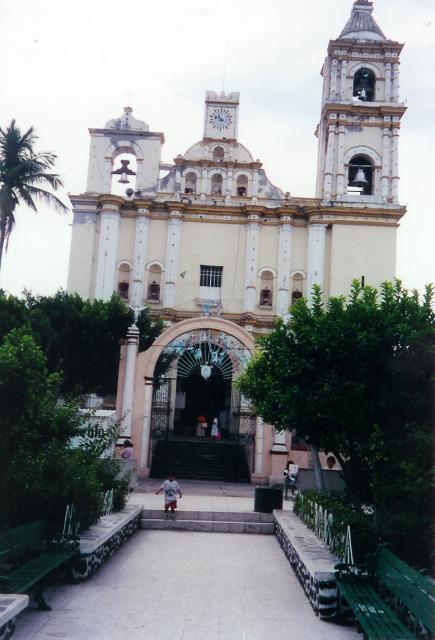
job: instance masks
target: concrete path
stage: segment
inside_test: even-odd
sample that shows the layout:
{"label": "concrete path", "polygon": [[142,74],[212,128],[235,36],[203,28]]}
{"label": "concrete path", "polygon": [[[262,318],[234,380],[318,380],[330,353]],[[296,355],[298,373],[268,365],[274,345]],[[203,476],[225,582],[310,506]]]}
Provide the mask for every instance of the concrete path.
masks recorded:
{"label": "concrete path", "polygon": [[314,615],[296,578],[274,536],[166,531],[138,531],[93,578],[79,585],[63,585],[47,589],[47,599],[53,610],[47,613],[28,609],[19,616],[14,640],[242,640],[360,640],[359,635],[352,629],[321,621]]}
{"label": "concrete path", "polygon": [[[227,511],[232,512],[243,511],[252,512],[254,507],[254,500],[255,486],[247,483],[232,483],[196,481],[192,480],[179,480],[180,487],[184,497],[178,501],[178,505],[181,510],[190,511]],[[145,481],[141,481],[137,489],[130,497],[131,502],[142,505],[147,509],[157,509],[162,508],[163,502],[162,494],[156,497],[155,492],[160,486],[163,480],[150,479]],[[289,510],[292,506],[292,501],[283,501],[283,508]]]}

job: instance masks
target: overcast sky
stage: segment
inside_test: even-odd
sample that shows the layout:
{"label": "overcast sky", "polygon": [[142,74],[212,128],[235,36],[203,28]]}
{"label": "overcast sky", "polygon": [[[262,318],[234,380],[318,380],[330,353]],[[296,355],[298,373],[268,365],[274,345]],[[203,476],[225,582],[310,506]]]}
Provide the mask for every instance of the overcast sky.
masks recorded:
{"label": "overcast sky", "polygon": [[[352,0],[171,0],[131,0],[122,3],[111,0],[21,0],[17,2],[1,1],[0,49],[2,64],[1,83],[0,126],[5,127],[13,117],[23,130],[33,125],[39,137],[37,150],[54,151],[58,156],[57,168],[64,181],[66,192],[77,194],[85,191],[89,143],[88,127],[103,127],[106,121],[121,114],[125,105],[132,105],[135,117],[146,121],[152,131],[163,131],[166,138],[161,160],[168,162],[202,137],[204,90],[241,91],[239,139],[262,163],[271,181],[295,196],[314,196],[317,147],[314,131],[319,118],[322,80],[319,74],[329,39],[337,37],[350,15]],[[422,289],[426,282],[435,282],[435,200],[431,190],[435,183],[435,0],[375,0],[374,17],[388,38],[406,43],[401,58],[401,96],[410,107],[402,120],[400,147],[400,201],[409,209],[399,231],[398,275],[408,287]],[[59,214],[41,207],[37,216],[23,207],[16,211],[17,223],[9,244],[1,276],[1,286],[18,295],[24,288],[47,295],[66,285],[72,214]]]}

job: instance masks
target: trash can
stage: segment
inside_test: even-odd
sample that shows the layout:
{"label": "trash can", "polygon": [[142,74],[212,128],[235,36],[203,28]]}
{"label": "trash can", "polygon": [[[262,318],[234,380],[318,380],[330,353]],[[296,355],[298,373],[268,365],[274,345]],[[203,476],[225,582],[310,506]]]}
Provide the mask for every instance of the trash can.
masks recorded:
{"label": "trash can", "polygon": [[283,503],[283,486],[279,484],[268,487],[256,486],[255,491],[254,510],[255,512],[270,513],[275,509],[282,509]]}

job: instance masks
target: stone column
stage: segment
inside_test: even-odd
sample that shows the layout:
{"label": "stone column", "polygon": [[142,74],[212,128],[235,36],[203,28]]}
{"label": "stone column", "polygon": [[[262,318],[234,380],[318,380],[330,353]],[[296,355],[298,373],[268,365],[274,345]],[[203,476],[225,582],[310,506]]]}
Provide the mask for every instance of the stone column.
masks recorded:
{"label": "stone column", "polygon": [[174,210],[170,212],[168,223],[166,253],[165,278],[165,284],[163,298],[163,307],[168,308],[173,307],[175,303],[175,281],[177,276],[181,234],[182,216],[181,212]]}
{"label": "stone column", "polygon": [[258,215],[253,214],[249,216],[249,221],[246,227],[246,250],[245,273],[245,284],[244,307],[244,312],[254,313],[256,305],[256,293],[258,262],[258,257],[260,230],[260,225],[258,221]]}
{"label": "stone column", "polygon": [[[335,139],[336,131],[336,127],[335,122],[329,124],[328,129],[328,138],[326,155],[324,180],[323,199],[327,200],[331,199],[332,189],[332,180],[334,157]],[[335,114],[331,114],[331,118],[333,117],[335,121]]]}
{"label": "stone column", "polygon": [[119,205],[114,199],[102,199],[102,210],[100,214],[100,228],[98,249],[95,290],[95,298],[105,301],[109,300],[115,289],[116,262],[117,258],[120,218]]}
{"label": "stone column", "polygon": [[307,298],[311,303],[312,297],[312,289],[313,285],[320,285],[323,289],[324,279],[325,245],[326,225],[314,223],[308,226],[307,283]]}
{"label": "stone column", "polygon": [[330,86],[330,90],[329,95],[330,99],[335,100],[337,97],[337,78],[338,64],[338,60],[333,58],[331,67]]}
{"label": "stone column", "polygon": [[385,102],[390,102],[391,100],[391,63],[386,63],[385,68]]}
{"label": "stone column", "polygon": [[278,267],[278,272],[277,283],[278,287],[277,298],[277,315],[284,316],[288,313],[290,302],[290,274],[291,260],[292,240],[293,226],[290,224],[291,216],[282,216],[279,228]]}
{"label": "stone column", "polygon": [[207,168],[207,164],[202,164],[201,167],[201,173],[200,194],[200,199],[206,199],[207,189],[208,173]]}
{"label": "stone column", "polygon": [[392,147],[391,162],[392,160],[391,172],[391,176],[392,200],[393,204],[398,204],[398,193],[400,176],[399,175],[399,140],[400,130],[398,126],[393,128],[392,135],[392,139],[391,143]]}
{"label": "stone column", "polygon": [[136,158],[136,173],[135,184],[131,186],[136,190],[134,191],[142,191],[145,187],[145,169],[143,160]]}
{"label": "stone column", "polygon": [[381,198],[384,203],[388,201],[389,193],[390,171],[390,137],[389,116],[384,116],[384,124],[387,125],[382,128],[382,162],[381,185]]}
{"label": "stone column", "polygon": [[146,378],[145,381],[144,414],[141,447],[139,463],[140,468],[144,469],[148,467],[149,455],[151,420],[153,393],[153,380]]}
{"label": "stone column", "polygon": [[[337,156],[337,196],[344,194],[347,190],[347,184],[344,165],[344,150],[345,130],[345,126],[340,124],[338,128]],[[343,115],[343,118],[347,118],[343,113],[339,116]]]}
{"label": "stone column", "polygon": [[400,86],[399,82],[400,80],[399,63],[394,63],[393,68],[392,91],[392,101],[394,102],[399,102]]}
{"label": "stone column", "polygon": [[256,427],[256,440],[255,455],[255,459],[254,474],[262,474],[263,469],[264,437],[264,423],[262,418],[258,416]]}
{"label": "stone column", "polygon": [[230,204],[232,195],[233,193],[233,173],[234,169],[233,165],[228,165],[227,177],[226,184],[226,191],[225,202],[226,204]]}
{"label": "stone column", "polygon": [[148,210],[144,208],[139,208],[137,212],[135,232],[135,240],[132,278],[133,276],[132,289],[130,299],[130,303],[136,314],[144,306],[144,280],[146,256],[147,252],[149,224]]}
{"label": "stone column", "polygon": [[259,179],[261,167],[261,162],[257,159],[252,165],[253,170],[252,177],[252,200],[253,204],[257,204],[258,200]]}
{"label": "stone column", "polygon": [[346,98],[347,78],[347,60],[342,60],[341,63],[341,68],[340,89],[340,98],[343,102]]}
{"label": "stone column", "polygon": [[121,437],[131,437],[132,414],[133,408],[134,386],[135,378],[136,362],[139,340],[139,330],[134,324],[128,328],[127,339],[126,359],[125,370],[125,374],[122,399],[122,412]]}

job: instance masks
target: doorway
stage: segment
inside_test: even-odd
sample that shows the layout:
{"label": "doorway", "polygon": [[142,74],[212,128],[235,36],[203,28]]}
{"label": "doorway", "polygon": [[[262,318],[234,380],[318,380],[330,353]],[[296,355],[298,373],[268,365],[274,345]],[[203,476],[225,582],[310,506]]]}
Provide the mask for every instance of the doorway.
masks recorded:
{"label": "doorway", "polygon": [[192,369],[188,377],[177,377],[177,384],[174,423],[174,434],[178,436],[195,437],[199,415],[205,417],[207,424],[206,436],[210,436],[212,422],[215,417],[219,418],[220,431],[224,437],[227,432],[228,417],[230,412],[231,392],[231,380],[225,380],[221,372],[217,367],[213,367],[209,378],[205,379],[201,374],[201,366],[199,365]]}

